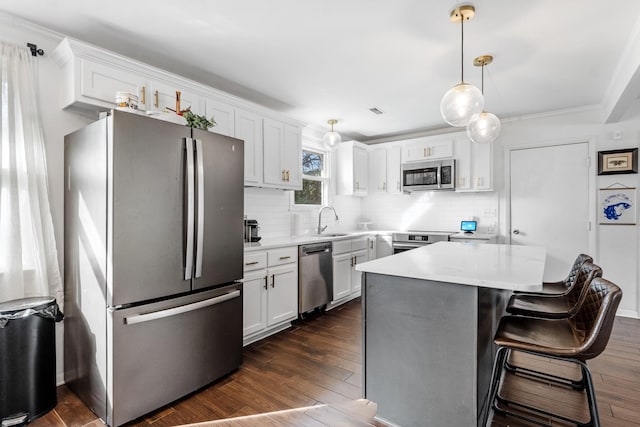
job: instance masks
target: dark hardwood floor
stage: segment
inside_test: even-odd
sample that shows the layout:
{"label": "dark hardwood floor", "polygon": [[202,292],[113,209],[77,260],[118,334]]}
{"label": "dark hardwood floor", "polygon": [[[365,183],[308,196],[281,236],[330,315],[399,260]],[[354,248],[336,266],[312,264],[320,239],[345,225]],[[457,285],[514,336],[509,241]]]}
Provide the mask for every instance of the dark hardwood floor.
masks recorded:
{"label": "dark hardwood floor", "polygon": [[[313,405],[317,403],[338,403],[361,398],[361,316],[359,300],[355,300],[323,315],[305,321],[287,330],[244,348],[244,364],[238,371],[200,391],[132,422],[129,426],[171,426]],[[594,378],[602,427],[640,426],[640,320],[618,318],[607,351],[589,363]],[[547,405],[552,409],[570,414],[585,414],[586,402],[582,395],[520,378],[509,377],[504,383],[504,393]],[[58,404],[54,410],[32,423],[32,427],[61,426],[98,426],[103,424],[63,385],[58,390]],[[521,357],[521,362],[558,370],[566,374],[568,368],[557,363],[536,361]],[[515,419],[495,417],[491,426],[529,426]]]}

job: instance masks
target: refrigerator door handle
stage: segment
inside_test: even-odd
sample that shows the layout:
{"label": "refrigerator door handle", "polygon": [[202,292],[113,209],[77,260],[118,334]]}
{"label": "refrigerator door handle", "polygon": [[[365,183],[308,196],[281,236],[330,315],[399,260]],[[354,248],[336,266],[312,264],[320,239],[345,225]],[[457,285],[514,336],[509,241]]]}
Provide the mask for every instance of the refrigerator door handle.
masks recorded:
{"label": "refrigerator door handle", "polygon": [[204,199],[205,195],[204,188],[204,164],[203,157],[204,157],[202,141],[198,139],[195,139],[195,146],[197,165],[197,179],[196,183],[197,193],[197,230],[196,253],[195,278],[199,278],[202,274],[203,256],[204,232]]}
{"label": "refrigerator door handle", "polygon": [[186,239],[185,262],[185,266],[184,279],[189,281],[192,277],[193,269],[194,221],[194,164],[194,155],[193,140],[190,138],[185,138],[186,162],[187,201],[186,218],[187,223],[186,228]]}
{"label": "refrigerator door handle", "polygon": [[240,290],[235,290],[219,296],[209,299],[168,309],[126,317],[124,319],[124,323],[128,325],[137,324],[160,319],[177,315],[193,311],[214,305],[239,297],[241,294]]}

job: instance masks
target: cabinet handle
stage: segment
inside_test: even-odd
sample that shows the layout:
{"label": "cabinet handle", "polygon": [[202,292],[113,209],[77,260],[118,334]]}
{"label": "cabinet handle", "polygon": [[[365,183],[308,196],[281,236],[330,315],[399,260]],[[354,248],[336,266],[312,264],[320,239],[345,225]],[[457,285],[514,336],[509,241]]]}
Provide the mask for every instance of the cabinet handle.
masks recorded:
{"label": "cabinet handle", "polygon": [[289,182],[290,180],[290,172],[288,169],[286,172],[286,181]]}
{"label": "cabinet handle", "polygon": [[290,256],[283,256],[278,258],[281,260],[284,260],[289,259],[292,257]]}
{"label": "cabinet handle", "polygon": [[146,104],[146,97],[145,90],[145,86],[143,86],[140,88],[141,94],[141,104],[144,105]]}
{"label": "cabinet handle", "polygon": [[383,182],[383,191],[386,191],[387,189],[387,187],[386,182]]}
{"label": "cabinet handle", "polygon": [[264,289],[267,290],[268,288],[268,275],[265,275],[264,280]]}
{"label": "cabinet handle", "polygon": [[253,261],[255,262],[251,262],[245,263],[246,266],[255,265],[259,263],[258,261]]}
{"label": "cabinet handle", "polygon": [[432,147],[429,147],[428,150],[429,155],[431,158],[432,154]]}
{"label": "cabinet handle", "polygon": [[275,274],[272,274],[272,288],[275,288]]}
{"label": "cabinet handle", "polygon": [[359,182],[356,181],[356,190],[360,189],[359,188]]}
{"label": "cabinet handle", "polygon": [[369,244],[370,242],[370,249],[373,249],[373,240],[370,240]]}
{"label": "cabinet handle", "polygon": [[476,186],[479,187],[481,186],[481,177],[477,177],[477,181]]}
{"label": "cabinet handle", "polygon": [[157,89],[154,94],[155,100],[154,106],[157,108],[159,107],[159,93]]}
{"label": "cabinet handle", "polygon": [[284,170],[282,170],[281,175],[281,177],[282,181],[286,181],[286,174],[285,176],[286,171]]}
{"label": "cabinet handle", "polygon": [[424,148],[423,149],[423,157],[428,157],[428,152],[426,147]]}

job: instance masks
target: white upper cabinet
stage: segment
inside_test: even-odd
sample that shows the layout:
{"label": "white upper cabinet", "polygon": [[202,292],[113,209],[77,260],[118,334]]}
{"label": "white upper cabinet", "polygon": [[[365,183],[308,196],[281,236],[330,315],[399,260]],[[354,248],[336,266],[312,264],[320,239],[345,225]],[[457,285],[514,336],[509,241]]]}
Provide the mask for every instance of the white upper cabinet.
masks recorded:
{"label": "white upper cabinet", "polygon": [[244,163],[245,185],[257,185],[262,182],[263,168],[263,135],[262,116],[240,109],[236,109],[235,114],[235,137],[244,141]]}
{"label": "white upper cabinet", "polygon": [[350,141],[339,144],[333,151],[333,157],[336,163],[336,172],[337,176],[336,191],[338,195],[346,195],[365,196],[368,192],[368,155],[366,146],[356,141]]}
{"label": "white upper cabinet", "polygon": [[370,192],[401,193],[401,150],[399,146],[388,146],[375,148],[369,152],[369,160]]}
{"label": "white upper cabinet", "polygon": [[180,91],[180,110],[185,110],[189,108],[195,114],[202,114],[201,97],[192,91],[186,90],[174,82],[170,83],[157,81],[149,81],[149,92],[151,104],[147,103],[149,110],[156,111],[164,111],[166,107],[172,110],[176,110],[177,106],[177,92]]}
{"label": "white upper cabinet", "polygon": [[[103,105],[108,108],[112,108],[115,104],[115,95],[117,91],[127,91],[133,94],[137,94],[139,98],[139,108],[144,110],[144,103],[147,97],[144,78],[134,73],[122,68],[108,66],[102,63],[92,61],[85,59],[81,59],[78,64],[80,73],[79,95],[81,99],[91,102],[90,100],[100,101],[99,105]],[[68,97],[65,101],[64,107],[74,101],[72,97]]]}
{"label": "white upper cabinet", "polygon": [[465,135],[455,139],[456,181],[456,191],[460,192],[471,191],[490,191],[493,189],[492,184],[492,144],[479,144],[471,142]]}
{"label": "white upper cabinet", "polygon": [[404,142],[402,157],[405,162],[430,160],[434,159],[449,158],[453,156],[453,141],[450,139],[441,139],[435,140],[432,138],[424,137],[405,141]]}
{"label": "white upper cabinet", "polygon": [[263,183],[267,186],[285,189],[294,189],[298,190],[302,188],[301,171],[301,133],[299,129],[275,120],[265,118],[263,121],[263,162],[264,178]]}
{"label": "white upper cabinet", "polygon": [[235,109],[233,106],[212,98],[205,98],[204,103],[204,116],[209,119],[214,118],[216,125],[209,129],[209,131],[232,137],[235,137]]}

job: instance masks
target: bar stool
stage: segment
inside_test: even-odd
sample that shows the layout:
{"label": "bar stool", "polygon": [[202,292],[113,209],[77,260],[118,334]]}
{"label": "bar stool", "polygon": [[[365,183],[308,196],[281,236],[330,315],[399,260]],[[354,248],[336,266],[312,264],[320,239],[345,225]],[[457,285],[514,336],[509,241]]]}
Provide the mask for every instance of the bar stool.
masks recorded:
{"label": "bar stool", "polygon": [[[494,340],[498,347],[493,368],[489,392],[489,406],[494,412],[528,421],[540,425],[544,425],[522,413],[513,412],[508,406],[573,423],[579,426],[600,426],[592,377],[585,361],[596,357],[605,349],[609,339],[622,293],[619,287],[605,279],[598,277],[592,280],[588,287],[584,301],[577,312],[567,319],[548,319],[519,316],[504,316],[500,321]],[[524,403],[506,399],[500,395],[499,388],[508,356],[510,351],[518,351],[545,358],[560,360],[577,364],[580,368],[589,407],[590,420],[585,423]],[[483,418],[485,427],[489,417],[489,408]],[[500,409],[498,403],[506,407]]]}
{"label": "bar stool", "polygon": [[579,254],[572,266],[571,269],[566,278],[560,281],[552,282],[543,282],[543,289],[539,292],[514,291],[514,294],[526,293],[527,294],[546,294],[555,295],[564,293],[574,284],[578,271],[584,262],[593,262],[593,258],[591,256],[584,254]]}
{"label": "bar stool", "polygon": [[548,318],[567,318],[574,314],[579,308],[586,295],[586,291],[593,278],[602,276],[602,269],[598,266],[589,261],[584,261],[577,271],[573,285],[562,294],[555,295],[520,293],[512,295],[507,305],[506,310],[509,314]]}

